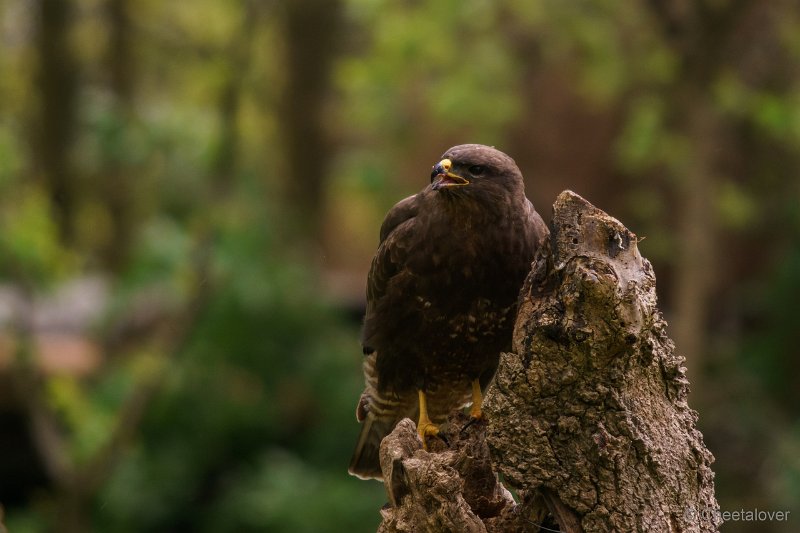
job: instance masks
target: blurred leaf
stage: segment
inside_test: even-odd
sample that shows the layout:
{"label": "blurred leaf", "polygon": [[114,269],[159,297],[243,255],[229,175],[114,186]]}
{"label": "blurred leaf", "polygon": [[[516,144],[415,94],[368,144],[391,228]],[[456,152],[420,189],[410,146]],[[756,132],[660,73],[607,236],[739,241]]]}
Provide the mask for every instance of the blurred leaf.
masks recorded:
{"label": "blurred leaf", "polygon": [[[261,531],[268,529],[305,532],[374,531],[379,521],[378,509],[384,498],[378,491],[368,492],[364,483],[353,479],[344,484],[337,476],[309,465],[285,450],[273,449],[262,455],[254,466],[240,472],[237,479],[230,481],[235,489],[228,493],[211,515],[213,519],[205,526],[204,531]],[[357,518],[372,513],[372,520]]]}
{"label": "blurred leaf", "polygon": [[49,202],[41,189],[33,186],[19,186],[11,197],[0,198],[0,225],[3,229],[0,233],[0,276],[13,279],[20,279],[39,284],[47,284],[57,279],[62,278],[76,266],[77,259],[60,245],[57,228],[51,217]]}
{"label": "blurred leaf", "polygon": [[18,183],[24,161],[22,149],[16,137],[16,133],[10,124],[0,121],[0,191],[6,194],[10,193],[10,188]]}
{"label": "blurred leaf", "polygon": [[109,405],[102,406],[92,401],[74,378],[64,376],[52,378],[48,381],[48,390],[50,401],[66,422],[70,436],[71,452],[74,459],[79,463],[92,456],[95,451],[106,442],[114,427],[114,420],[113,411]]}
{"label": "blurred leaf", "polygon": [[729,180],[722,183],[716,197],[717,209],[720,220],[724,226],[738,230],[744,230],[752,226],[759,214],[759,210],[752,197],[738,185]]}
{"label": "blurred leaf", "polygon": [[664,118],[663,101],[651,96],[638,99],[631,107],[630,115],[625,128],[617,143],[617,149],[622,167],[627,170],[634,173],[644,170],[658,162],[658,154],[660,154],[659,143],[663,142],[664,128],[663,122]]}

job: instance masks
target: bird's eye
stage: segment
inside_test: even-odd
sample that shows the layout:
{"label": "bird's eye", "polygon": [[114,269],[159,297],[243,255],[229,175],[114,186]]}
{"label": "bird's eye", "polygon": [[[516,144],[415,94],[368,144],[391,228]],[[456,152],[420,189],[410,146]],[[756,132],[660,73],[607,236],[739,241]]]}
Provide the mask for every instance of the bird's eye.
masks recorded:
{"label": "bird's eye", "polygon": [[487,170],[485,166],[481,165],[473,165],[469,167],[469,172],[474,176],[478,176],[483,175],[486,171]]}

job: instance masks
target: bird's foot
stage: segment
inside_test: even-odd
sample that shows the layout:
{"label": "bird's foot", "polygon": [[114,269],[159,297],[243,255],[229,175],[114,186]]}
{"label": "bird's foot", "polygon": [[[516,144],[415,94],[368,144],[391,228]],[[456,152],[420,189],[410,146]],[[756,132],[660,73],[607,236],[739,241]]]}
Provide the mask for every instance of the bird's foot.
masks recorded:
{"label": "bird's foot", "polygon": [[481,405],[480,401],[473,403],[470,409],[470,417],[474,420],[479,420],[485,418],[482,412]]}
{"label": "bird's foot", "polygon": [[432,422],[428,415],[426,397],[424,391],[420,389],[418,392],[419,398],[419,419],[417,425],[417,431],[422,441],[423,447],[428,452],[427,437],[430,436],[437,436],[443,440],[447,445],[447,440],[440,433],[439,427]]}
{"label": "bird's foot", "polygon": [[473,401],[470,410],[470,420],[461,430],[462,433],[477,422],[484,420],[484,416],[481,409],[482,401],[482,393],[479,382],[477,379],[472,381],[472,391]]}
{"label": "bird's foot", "polygon": [[421,420],[418,426],[418,433],[421,439],[423,444],[423,448],[427,451],[428,450],[427,441],[427,437],[432,436],[439,436],[440,432],[439,428],[434,424],[428,420]]}

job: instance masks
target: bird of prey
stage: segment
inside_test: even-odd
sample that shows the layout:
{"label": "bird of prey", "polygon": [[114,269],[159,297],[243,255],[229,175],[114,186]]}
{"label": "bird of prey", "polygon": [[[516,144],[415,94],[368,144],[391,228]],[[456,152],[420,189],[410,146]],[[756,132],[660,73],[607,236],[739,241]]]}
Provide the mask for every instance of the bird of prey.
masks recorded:
{"label": "bird of prey", "polygon": [[549,230],[524,193],[523,176],[511,156],[485,145],[468,144],[451,147],[432,168],[430,184],[418,193],[397,203],[387,214],[380,231],[380,242],[367,279],[367,305],[362,339],[366,388],[357,404],[356,415],[362,427],[349,468],[350,474],[366,479],[382,479],[378,453],[382,439],[405,417],[417,418],[417,429],[424,445],[451,412],[472,402],[470,415],[480,419],[482,395],[498,367],[500,353],[510,348],[519,291],[531,266],[534,254],[548,236]]}

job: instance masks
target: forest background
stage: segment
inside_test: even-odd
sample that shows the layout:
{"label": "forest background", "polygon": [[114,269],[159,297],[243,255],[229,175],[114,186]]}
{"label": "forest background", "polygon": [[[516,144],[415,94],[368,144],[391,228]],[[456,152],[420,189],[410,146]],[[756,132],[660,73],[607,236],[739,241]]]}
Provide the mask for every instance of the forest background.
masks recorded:
{"label": "forest background", "polygon": [[[788,522],[758,523],[760,531],[794,531],[800,516],[800,118],[800,6],[789,0],[625,1],[227,0],[6,0],[0,6],[0,503],[12,532],[374,531],[385,496],[381,484],[350,478],[345,470],[358,430],[353,413],[362,385],[358,339],[366,276],[383,215],[396,201],[426,186],[430,167],[450,145],[472,142],[494,145],[515,157],[526,178],[527,194],[547,220],[557,192],[570,188],[624,222],[641,238],[640,249],[655,265],[660,302],[679,352],[686,357],[700,429],[715,456],[716,492],[722,509],[792,510]],[[724,531],[749,531],[753,524],[731,522]]]}

